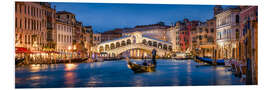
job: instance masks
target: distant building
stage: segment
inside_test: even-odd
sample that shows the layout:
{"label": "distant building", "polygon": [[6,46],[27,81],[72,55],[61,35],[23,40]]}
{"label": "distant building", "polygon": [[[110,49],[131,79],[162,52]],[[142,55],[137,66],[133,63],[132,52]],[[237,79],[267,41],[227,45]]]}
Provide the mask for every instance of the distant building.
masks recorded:
{"label": "distant building", "polygon": [[101,33],[93,33],[93,46],[95,46],[101,43]]}
{"label": "distant building", "polygon": [[179,33],[179,37],[180,47],[182,52],[191,51],[192,47],[192,40],[191,31],[197,30],[196,29],[196,28],[199,23],[199,21],[189,21],[188,19],[184,19],[182,23],[181,24],[180,32]]}
{"label": "distant building", "polygon": [[101,42],[103,42],[111,40],[122,37],[122,31],[124,30],[120,29],[116,29],[112,30],[101,33]]}
{"label": "distant building", "polygon": [[215,24],[215,20],[214,18],[209,20],[208,20],[205,22],[200,22],[199,25],[198,25],[196,30],[192,30],[191,32],[192,40],[192,47],[193,53],[197,55],[197,56],[204,57],[214,58],[213,55],[214,55],[215,43],[216,30],[215,27],[216,27]]}
{"label": "distant building", "polygon": [[90,57],[92,53],[91,50],[91,49],[93,45],[93,33],[92,26],[84,26],[83,31],[82,29],[83,33],[82,31],[83,35],[83,38],[84,46],[87,50],[87,56]]}
{"label": "distant building", "polygon": [[172,48],[173,52],[180,52],[181,48],[180,50],[180,43],[179,39],[180,39],[179,35],[180,29],[180,23],[182,22],[177,21],[179,22],[176,22],[175,26],[173,26],[169,28],[168,29],[167,33],[168,39],[172,44]]}
{"label": "distant building", "polygon": [[141,32],[143,36],[147,36],[153,38],[165,41],[168,41],[167,33],[167,29],[170,27],[163,24],[165,23],[161,22],[160,22],[156,24],[144,25],[140,25],[136,26],[133,28],[129,28],[123,29],[123,36],[127,36],[132,34],[134,32]]}

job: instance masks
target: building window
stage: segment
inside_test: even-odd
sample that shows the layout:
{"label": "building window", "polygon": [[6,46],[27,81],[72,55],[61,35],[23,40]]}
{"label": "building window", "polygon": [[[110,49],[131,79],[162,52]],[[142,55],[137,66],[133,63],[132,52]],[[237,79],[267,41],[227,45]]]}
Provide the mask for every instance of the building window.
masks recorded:
{"label": "building window", "polygon": [[207,38],[207,35],[205,35],[205,38]]}
{"label": "building window", "polygon": [[240,38],[239,37],[239,31],[240,30],[236,29],[236,39]]}
{"label": "building window", "polygon": [[211,33],[214,33],[214,29],[212,27],[211,29]]}
{"label": "building window", "polygon": [[19,6],[20,14],[22,12],[22,8],[21,7],[23,6]]}
{"label": "building window", "polygon": [[201,34],[203,30],[202,29],[201,27],[199,30],[199,31]]}
{"label": "building window", "polygon": [[28,29],[30,29],[30,23],[31,25],[30,20],[30,19],[28,19]]}
{"label": "building window", "polygon": [[31,16],[35,16],[33,14],[34,11],[32,6],[31,8]]}
{"label": "building window", "polygon": [[199,36],[199,40],[202,40],[202,36],[200,34]]}
{"label": "building window", "polygon": [[24,38],[25,40],[24,41],[26,45],[27,43],[27,35],[26,34]]}
{"label": "building window", "polygon": [[20,22],[20,28],[22,28],[22,20],[21,18],[19,24]]}
{"label": "building window", "polygon": [[220,33],[219,31],[219,39],[221,39],[222,35],[221,31]]}
{"label": "building window", "polygon": [[26,5],[24,8],[25,13],[26,15]]}
{"label": "building window", "polygon": [[239,15],[236,15],[236,22],[238,25],[239,21]]}
{"label": "building window", "polygon": [[28,16],[30,13],[30,6],[28,6]]}
{"label": "building window", "polygon": [[58,42],[60,42],[60,35],[58,33]]}
{"label": "building window", "polygon": [[40,25],[40,31],[41,29],[41,22],[39,23]]}
{"label": "building window", "polygon": [[25,17],[24,21],[25,20],[24,26],[26,27],[24,27],[26,30],[27,26],[26,28],[27,24],[26,26],[27,22],[27,19]]}

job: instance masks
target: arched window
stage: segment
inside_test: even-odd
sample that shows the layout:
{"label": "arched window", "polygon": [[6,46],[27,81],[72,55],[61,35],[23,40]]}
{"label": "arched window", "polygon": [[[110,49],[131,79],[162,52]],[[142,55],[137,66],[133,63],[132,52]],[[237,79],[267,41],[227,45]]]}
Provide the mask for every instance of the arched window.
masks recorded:
{"label": "arched window", "polygon": [[120,43],[118,42],[116,42],[116,48],[120,47]]}
{"label": "arched window", "polygon": [[127,45],[131,44],[131,40],[129,38],[127,41]]}
{"label": "arched window", "polygon": [[156,47],[157,47],[157,42],[153,42],[153,46]]}
{"label": "arched window", "polygon": [[172,46],[169,46],[169,50],[172,51]]}
{"label": "arched window", "polygon": [[236,29],[236,34],[235,32],[236,36],[236,39],[240,38],[239,37],[239,31],[240,30]]}
{"label": "arched window", "polygon": [[168,45],[164,44],[163,49],[167,50],[167,46]]}
{"label": "arched window", "polygon": [[158,48],[162,48],[162,44],[160,42],[158,45]]}
{"label": "arched window", "polygon": [[121,44],[121,46],[125,46],[126,45],[125,41],[122,41]]}
{"label": "arched window", "polygon": [[104,47],[102,46],[100,46],[99,50],[100,52],[104,52]]}
{"label": "arched window", "polygon": [[114,49],[115,48],[115,44],[113,43],[110,44],[110,49]]}
{"label": "arched window", "polygon": [[148,45],[151,46],[152,46],[152,41],[148,41]]}
{"label": "arched window", "polygon": [[147,42],[144,38],[142,43],[146,45],[147,45]]}
{"label": "arched window", "polygon": [[105,51],[108,51],[110,49],[109,46],[110,45],[105,45]]}
{"label": "arched window", "polygon": [[239,21],[239,15],[236,15],[236,22],[238,25]]}

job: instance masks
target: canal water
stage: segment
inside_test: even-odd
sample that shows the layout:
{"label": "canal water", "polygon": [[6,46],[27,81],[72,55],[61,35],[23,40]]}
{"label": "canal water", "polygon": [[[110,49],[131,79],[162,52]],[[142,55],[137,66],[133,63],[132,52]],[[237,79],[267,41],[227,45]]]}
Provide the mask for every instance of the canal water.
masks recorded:
{"label": "canal water", "polygon": [[[123,60],[118,61],[110,61],[91,63],[69,64],[61,64],[39,65],[35,65],[19,66],[15,68],[15,88],[49,88],[72,87],[117,87],[140,86],[186,86],[195,85],[193,86],[202,85],[241,85],[246,84],[239,78],[234,76],[231,71],[228,71],[228,67],[220,66],[203,66],[198,63],[191,60],[157,60],[157,66],[155,72],[141,73],[135,73],[127,67],[127,62]],[[137,63],[142,63],[142,60],[132,60]]]}

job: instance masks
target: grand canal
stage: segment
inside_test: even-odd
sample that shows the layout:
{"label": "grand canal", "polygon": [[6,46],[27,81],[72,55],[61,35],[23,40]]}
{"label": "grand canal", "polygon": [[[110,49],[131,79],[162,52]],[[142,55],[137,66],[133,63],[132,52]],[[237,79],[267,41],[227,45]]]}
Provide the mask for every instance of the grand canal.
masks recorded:
{"label": "grand canal", "polygon": [[[39,65],[35,65],[19,66],[15,68],[15,83],[16,88],[46,88],[69,87],[115,87],[138,86],[175,86],[198,85],[241,85],[246,84],[239,78],[234,76],[231,71],[228,71],[228,67],[220,66],[203,66],[198,63],[191,60],[157,60],[157,66],[155,72],[143,73],[135,73],[127,67],[127,63],[124,59],[119,61],[110,61],[91,63],[69,64],[59,64]],[[142,63],[142,60],[132,60],[138,63]]]}

